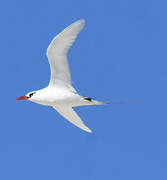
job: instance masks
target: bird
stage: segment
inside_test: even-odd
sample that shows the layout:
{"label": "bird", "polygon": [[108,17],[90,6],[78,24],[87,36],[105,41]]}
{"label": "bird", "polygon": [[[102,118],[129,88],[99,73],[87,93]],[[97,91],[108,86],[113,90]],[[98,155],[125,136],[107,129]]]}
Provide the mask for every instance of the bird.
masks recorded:
{"label": "bird", "polygon": [[46,53],[50,66],[51,75],[50,76],[50,81],[47,87],[42,89],[30,92],[23,96],[18,97],[16,100],[26,100],[42,105],[49,106],[53,107],[56,111],[66,119],[79,128],[87,132],[91,133],[93,131],[87,127],[81,119],[74,110],[73,107],[79,106],[100,105],[104,104],[108,104],[108,103],[95,100],[89,97],[82,96],[78,94],[78,93],[75,89],[72,84],[68,61],[67,54],[70,48],[71,47],[80,31],[82,30],[85,25],[85,20],[81,19],[73,23],[66,28],[56,36],[53,39],[47,49]]}

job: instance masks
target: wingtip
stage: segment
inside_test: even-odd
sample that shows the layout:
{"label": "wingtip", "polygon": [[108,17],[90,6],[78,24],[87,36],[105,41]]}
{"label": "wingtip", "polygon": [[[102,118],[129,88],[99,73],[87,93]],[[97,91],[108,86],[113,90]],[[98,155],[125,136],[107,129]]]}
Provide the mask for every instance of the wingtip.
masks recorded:
{"label": "wingtip", "polygon": [[83,130],[89,133],[93,133],[92,132],[91,128],[90,130],[86,125],[83,129],[82,127]]}
{"label": "wingtip", "polygon": [[83,130],[89,133],[92,133],[92,130],[87,127],[86,126]]}
{"label": "wingtip", "polygon": [[93,133],[92,130],[89,129],[87,132],[89,133]]}
{"label": "wingtip", "polygon": [[77,20],[84,23],[86,22],[85,19],[79,19],[81,20]]}
{"label": "wingtip", "polygon": [[85,19],[81,19],[76,22],[83,25],[85,25],[86,22]]}

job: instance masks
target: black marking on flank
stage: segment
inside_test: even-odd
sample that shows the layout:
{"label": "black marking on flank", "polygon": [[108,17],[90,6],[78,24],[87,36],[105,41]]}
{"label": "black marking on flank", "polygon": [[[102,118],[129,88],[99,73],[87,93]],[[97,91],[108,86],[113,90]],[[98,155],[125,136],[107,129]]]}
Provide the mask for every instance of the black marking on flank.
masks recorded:
{"label": "black marking on flank", "polygon": [[84,98],[85,100],[92,101],[92,99],[93,98],[88,97]]}

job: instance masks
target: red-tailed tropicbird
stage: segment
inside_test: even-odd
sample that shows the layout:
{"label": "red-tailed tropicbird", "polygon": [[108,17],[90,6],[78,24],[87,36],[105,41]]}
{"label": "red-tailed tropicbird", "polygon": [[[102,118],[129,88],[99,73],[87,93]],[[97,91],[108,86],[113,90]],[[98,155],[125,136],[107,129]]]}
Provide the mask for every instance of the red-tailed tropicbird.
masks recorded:
{"label": "red-tailed tropicbird", "polygon": [[72,107],[90,105],[95,105],[108,104],[106,103],[97,101],[92,99],[92,98],[80,96],[77,92],[73,87],[71,81],[71,77],[67,58],[67,54],[69,49],[75,40],[78,34],[83,28],[85,24],[85,20],[80,20],[75,22],[66,28],[53,39],[48,48],[46,53],[49,61],[51,72],[51,76],[49,84],[46,88],[39,90],[30,92],[25,95],[18,98],[15,100],[28,100],[42,105],[51,106],[66,119],[78,127],[88,132],[92,132],[83,122],[73,109]]}

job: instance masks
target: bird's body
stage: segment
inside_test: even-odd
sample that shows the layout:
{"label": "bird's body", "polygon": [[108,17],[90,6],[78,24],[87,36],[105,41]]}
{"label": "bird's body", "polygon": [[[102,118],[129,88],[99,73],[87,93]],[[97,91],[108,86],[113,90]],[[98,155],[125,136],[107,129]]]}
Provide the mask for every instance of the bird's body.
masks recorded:
{"label": "bird's body", "polygon": [[78,127],[88,132],[92,132],[83,122],[80,118],[75,112],[72,108],[76,106],[93,105],[99,105],[105,103],[97,101],[79,95],[73,87],[71,81],[71,77],[69,69],[67,57],[67,53],[70,47],[75,40],[77,36],[77,34],[81,31],[84,26],[85,22],[84,20],[79,20],[69,26],[56,36],[52,41],[47,50],[47,56],[49,61],[51,72],[51,78],[49,84],[46,88],[28,93],[27,95],[17,98],[17,100],[28,100],[42,105],[51,106],[55,109],[65,118]]}
{"label": "bird's body", "polygon": [[37,92],[31,97],[30,101],[43,105],[50,106],[56,106],[67,105],[73,107],[77,106],[90,105],[95,105],[97,102],[93,100],[88,100],[81,96],[75,91],[73,91],[72,87],[54,87],[48,86],[45,88],[34,92]]}
{"label": "bird's body", "polygon": [[39,92],[34,94],[30,101],[43,105],[50,106],[55,106],[60,105],[66,103],[64,104],[72,105],[75,99],[79,99],[78,94],[76,94],[71,91],[68,88],[54,87],[49,86],[45,88],[37,91],[35,92]]}

